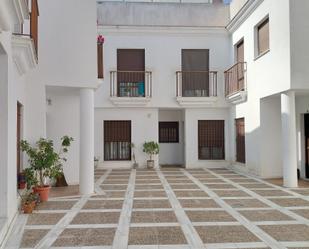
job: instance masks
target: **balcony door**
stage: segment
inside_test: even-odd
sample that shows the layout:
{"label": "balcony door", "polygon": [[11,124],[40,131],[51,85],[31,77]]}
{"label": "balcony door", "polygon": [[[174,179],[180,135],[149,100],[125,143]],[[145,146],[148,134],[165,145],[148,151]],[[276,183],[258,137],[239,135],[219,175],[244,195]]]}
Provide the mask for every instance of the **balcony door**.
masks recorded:
{"label": "balcony door", "polygon": [[205,97],[209,96],[209,49],[183,49],[182,52],[182,97]]}
{"label": "balcony door", "polygon": [[145,97],[145,49],[117,49],[117,81],[118,97]]}
{"label": "balcony door", "polygon": [[245,150],[245,120],[244,118],[240,118],[235,120],[236,130],[236,161],[242,163],[246,163]]}
{"label": "balcony door", "polygon": [[309,178],[309,114],[305,114],[304,116],[305,126],[304,124],[305,130],[305,159],[306,157],[305,164],[305,172],[306,178]]}

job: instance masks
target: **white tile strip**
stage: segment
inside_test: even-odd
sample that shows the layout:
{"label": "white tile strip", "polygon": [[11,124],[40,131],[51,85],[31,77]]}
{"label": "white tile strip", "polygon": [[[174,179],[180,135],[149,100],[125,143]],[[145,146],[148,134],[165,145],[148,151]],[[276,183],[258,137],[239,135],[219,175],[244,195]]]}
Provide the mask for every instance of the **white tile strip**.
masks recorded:
{"label": "white tile strip", "polygon": [[129,236],[130,222],[133,205],[134,191],[135,185],[136,171],[134,168],[131,172],[131,173],[127,190],[125,199],[120,217],[118,226],[115,235],[112,248],[115,249],[123,249],[127,248]]}
{"label": "white tile strip", "polygon": [[190,220],[187,216],[176,196],[166,179],[161,171],[158,168],[157,172],[160,179],[168,197],[173,208],[178,221],[180,224],[188,243],[190,247],[198,249],[203,249],[205,248],[203,242],[199,236],[197,232],[193,226]]}

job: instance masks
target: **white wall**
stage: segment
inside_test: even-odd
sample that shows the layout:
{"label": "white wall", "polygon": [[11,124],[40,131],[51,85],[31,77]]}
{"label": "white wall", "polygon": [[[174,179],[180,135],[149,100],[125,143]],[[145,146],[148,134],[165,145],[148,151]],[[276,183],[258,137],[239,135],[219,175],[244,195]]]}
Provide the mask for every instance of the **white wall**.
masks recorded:
{"label": "white wall", "polygon": [[191,0],[181,0],[181,5],[179,2],[173,3],[171,1],[163,3],[159,0],[158,2],[152,1],[145,3],[131,1],[123,2],[108,1],[98,4],[98,21],[99,25],[134,26],[168,26],[175,27],[179,26],[194,27],[225,27],[229,18],[229,6],[223,4],[222,1],[216,1],[216,4],[199,4],[199,0],[192,0],[194,4],[188,4]]}
{"label": "white wall", "polygon": [[260,149],[260,176],[264,178],[271,178],[282,177],[283,173],[283,164],[282,157],[283,159],[282,148],[282,143],[281,120],[281,101],[280,96],[275,96],[277,97],[272,97],[261,99],[261,114]]}
{"label": "white wall", "polygon": [[160,149],[159,164],[162,165],[183,165],[184,163],[184,115],[183,110],[159,110],[159,122],[162,121],[170,121],[179,122],[179,143],[160,143]]}
{"label": "white wall", "polygon": [[309,41],[309,26],[308,19],[309,5],[309,1],[305,0],[290,0],[290,25],[291,53],[291,83],[293,89],[309,89],[308,71],[309,51],[308,47]]}
{"label": "white wall", "polygon": [[110,77],[109,72],[117,69],[117,48],[136,48],[145,49],[145,69],[153,72],[153,77],[152,81],[153,87],[153,96],[147,107],[180,108],[176,100],[176,71],[181,70],[181,49],[210,49],[210,70],[219,71],[218,76],[218,94],[220,98],[217,105],[221,106],[225,105],[223,93],[224,85],[224,81],[223,72],[230,66],[230,51],[229,38],[225,29],[205,28],[201,29],[187,28],[158,28],[149,29],[140,27],[124,28],[119,27],[115,28],[105,27],[100,27],[99,32],[103,34],[105,38],[104,49],[104,71],[105,78],[103,83],[100,88],[96,91],[95,104],[96,107],[113,107],[113,103],[109,100],[110,90]]}
{"label": "white wall", "polygon": [[[142,146],[145,141],[154,141],[158,142],[158,109],[131,109],[121,108],[117,109],[113,108],[95,108],[95,156],[100,157],[100,166],[105,167],[113,167],[117,168],[124,167],[132,167],[132,161],[104,161],[104,144],[103,146],[104,140],[104,133],[103,128],[104,120],[131,120],[131,141],[135,144],[136,150],[135,148],[136,159],[140,166],[146,166],[146,160],[148,159],[146,155],[143,151],[143,146]],[[158,156],[155,159],[156,166],[158,166]]]}
{"label": "white wall", "polygon": [[[277,127],[279,123],[278,115],[282,112],[278,108],[278,104],[275,100],[271,109],[267,109],[268,104],[264,101],[260,102],[262,98],[274,95],[291,88],[291,82],[290,78],[291,74],[290,65],[290,41],[289,0],[264,0],[255,10],[232,34],[232,45],[230,49],[234,52],[234,45],[244,38],[244,61],[247,62],[247,87],[248,97],[246,102],[232,106],[230,116],[230,129],[232,136],[230,143],[233,165],[236,169],[256,175],[262,175],[266,177],[281,175],[281,168],[279,167],[280,159],[275,160],[275,166],[271,168],[268,160],[273,160],[272,155],[262,146],[269,140],[274,140],[279,139],[279,133],[276,132],[272,133],[267,128],[267,115],[274,115],[274,123],[271,124]],[[246,143],[246,164],[245,166],[234,163],[236,154],[235,147],[235,118],[245,117]],[[255,29],[256,25],[267,16],[269,16],[269,26],[270,48],[269,52],[260,57],[256,57],[255,49],[256,51]],[[279,146],[274,153],[280,156]]]}
{"label": "white wall", "polygon": [[79,183],[79,166],[80,162],[79,158],[80,152],[80,111],[79,106],[80,102],[79,95],[79,91],[76,89],[57,87],[58,88],[51,87],[47,87],[47,99],[51,99],[51,105],[47,105],[47,120],[46,124],[47,130],[47,138],[54,140],[55,148],[59,151],[60,141],[61,137],[65,135],[72,136],[74,140],[69,148],[69,152],[65,156],[67,159],[63,166],[67,182],[71,185]]}
{"label": "white wall", "polygon": [[[210,167],[208,168],[217,167],[225,167],[229,165],[230,152],[228,142],[230,137],[229,126],[229,112],[227,108],[225,109],[186,109],[185,112],[185,164],[186,168],[203,167]],[[225,156],[226,160],[198,160],[198,120],[225,120]]]}
{"label": "white wall", "polygon": [[[249,97],[265,97],[290,89],[291,85],[290,76],[291,76],[290,63],[290,39],[289,0],[264,0],[259,6],[247,19],[232,35],[232,43],[235,44],[242,39],[244,39],[244,57],[247,64],[247,80]],[[255,51],[256,42],[254,32],[254,27],[262,20],[269,14],[269,23],[270,51],[259,58],[256,58]]]}
{"label": "white wall", "polygon": [[83,87],[90,86],[95,87],[97,84],[97,49],[96,44],[97,40],[96,17],[96,0],[65,0],[54,0],[52,1],[39,1],[39,7],[40,11],[39,26],[39,74],[41,77],[41,82],[46,85],[67,86],[79,86]]}

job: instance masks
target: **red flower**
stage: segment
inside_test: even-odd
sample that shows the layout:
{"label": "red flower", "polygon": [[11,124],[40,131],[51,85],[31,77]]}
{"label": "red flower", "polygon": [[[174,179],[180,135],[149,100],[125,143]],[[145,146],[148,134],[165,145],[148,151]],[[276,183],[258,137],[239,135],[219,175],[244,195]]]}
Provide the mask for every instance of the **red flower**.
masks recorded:
{"label": "red flower", "polygon": [[104,36],[100,35],[97,37],[97,42],[101,44],[103,44],[105,40]]}

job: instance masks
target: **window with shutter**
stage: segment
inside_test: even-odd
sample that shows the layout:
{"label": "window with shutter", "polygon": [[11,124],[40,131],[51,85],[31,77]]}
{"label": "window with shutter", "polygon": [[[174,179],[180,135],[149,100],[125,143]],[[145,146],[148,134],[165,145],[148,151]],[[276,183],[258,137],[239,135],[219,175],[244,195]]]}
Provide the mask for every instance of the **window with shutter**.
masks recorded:
{"label": "window with shutter", "polygon": [[115,160],[131,160],[131,121],[104,121],[104,160],[108,161]]}
{"label": "window with shutter", "polygon": [[159,143],[179,143],[179,123],[177,122],[159,122]]}
{"label": "window with shutter", "polygon": [[224,120],[198,120],[198,156],[200,160],[225,160],[225,149]]}
{"label": "window with shutter", "polygon": [[269,18],[267,18],[267,19],[257,26],[257,51],[259,56],[269,50]]}

